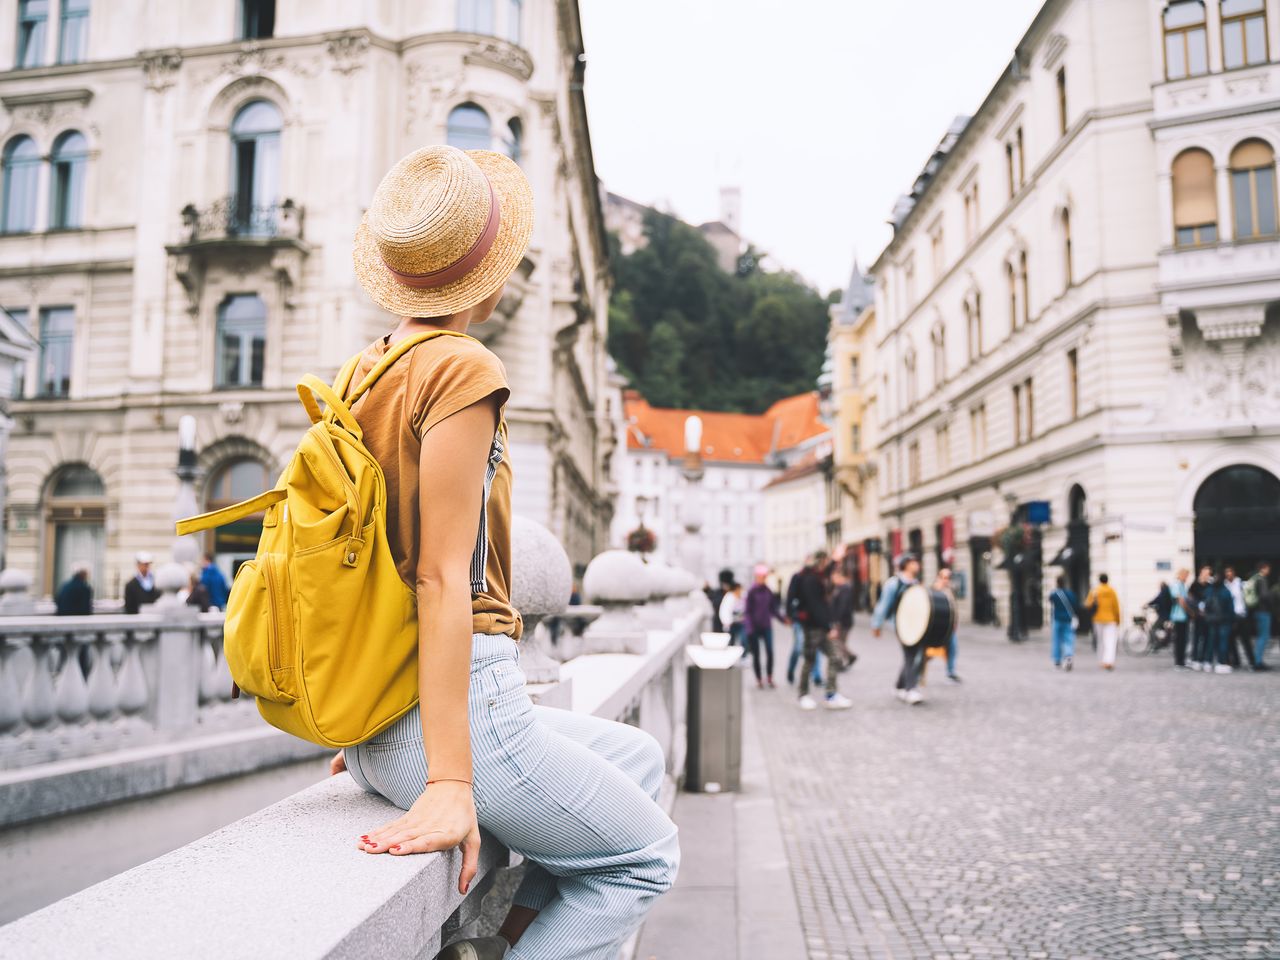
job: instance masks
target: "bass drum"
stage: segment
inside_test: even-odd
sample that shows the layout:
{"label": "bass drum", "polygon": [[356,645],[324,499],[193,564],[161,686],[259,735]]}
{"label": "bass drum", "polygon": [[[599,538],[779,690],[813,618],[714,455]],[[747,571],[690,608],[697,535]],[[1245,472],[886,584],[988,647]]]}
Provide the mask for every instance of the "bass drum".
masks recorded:
{"label": "bass drum", "polygon": [[928,647],[939,647],[946,646],[957,625],[957,614],[951,597],[945,592],[914,584],[904,590],[900,599],[895,619],[896,633],[903,646],[911,648],[923,644]]}

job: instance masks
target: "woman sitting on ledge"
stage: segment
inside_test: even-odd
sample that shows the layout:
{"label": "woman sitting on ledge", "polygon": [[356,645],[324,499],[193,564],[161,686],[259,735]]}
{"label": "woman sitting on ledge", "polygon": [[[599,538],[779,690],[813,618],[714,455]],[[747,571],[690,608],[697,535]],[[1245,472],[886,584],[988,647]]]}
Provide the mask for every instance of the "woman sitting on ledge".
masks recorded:
{"label": "woman sitting on ledge", "polygon": [[[676,827],[656,803],[665,770],[662,749],[652,737],[628,725],[531,704],[518,663],[519,614],[510,604],[511,471],[503,410],[510,392],[501,361],[473,338],[445,334],[412,347],[353,408],[368,447],[387,475],[387,535],[402,578],[416,589],[419,623],[419,705],[379,735],[335,757],[333,772],[347,770],[361,786],[407,811],[359,839],[358,847],[371,854],[404,855],[462,847],[461,892],[466,892],[477,871],[481,825],[528,863],[500,936],[461,941],[445,948],[439,960],[612,960],[658,896],[672,884],[679,861]],[[355,274],[376,304],[402,319],[391,334],[369,345],[351,381],[355,385],[396,342],[428,330],[460,334],[490,317],[530,240],[533,217],[531,187],[517,164],[499,153],[439,146],[417,150],[397,163],[380,184],[355,237]]]}

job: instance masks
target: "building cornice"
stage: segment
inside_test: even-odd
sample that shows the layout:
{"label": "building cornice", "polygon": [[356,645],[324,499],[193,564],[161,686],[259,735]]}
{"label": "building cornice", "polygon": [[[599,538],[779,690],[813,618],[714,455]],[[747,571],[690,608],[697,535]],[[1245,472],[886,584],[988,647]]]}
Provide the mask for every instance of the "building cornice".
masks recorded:
{"label": "building cornice", "polygon": [[1270,113],[1280,110],[1280,98],[1274,98],[1270,100],[1234,105],[1228,107],[1165,118],[1154,118],[1148,122],[1148,127],[1153,131],[1209,122],[1237,117],[1242,117],[1262,113]]}

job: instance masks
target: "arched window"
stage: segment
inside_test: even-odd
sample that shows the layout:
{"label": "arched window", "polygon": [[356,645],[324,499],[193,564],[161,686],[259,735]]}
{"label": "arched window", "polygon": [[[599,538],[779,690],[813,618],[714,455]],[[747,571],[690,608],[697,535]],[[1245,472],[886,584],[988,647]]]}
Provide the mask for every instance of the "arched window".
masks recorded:
{"label": "arched window", "polygon": [[492,142],[490,117],[482,108],[473,103],[465,103],[454,108],[449,115],[447,125],[447,144],[465,150],[476,149],[489,150]]}
{"label": "arched window", "polygon": [[1275,544],[1280,541],[1280,479],[1265,469],[1251,464],[1236,464],[1219,470],[1206,479],[1194,495],[1194,515],[1195,551],[1197,564],[1244,563],[1250,566],[1261,560],[1275,558]]}
{"label": "arched window", "polygon": [[522,148],[522,122],[517,118],[512,118],[507,125],[507,135],[503,139],[500,150],[516,163],[520,163]]}
{"label": "arched window", "polygon": [[1233,150],[1230,160],[1231,185],[1236,239],[1245,239],[1275,235],[1277,231],[1276,165],[1274,152],[1268,144],[1258,139],[1250,139],[1241,143]]}
{"label": "arched window", "polygon": [[228,230],[231,235],[269,236],[275,233],[275,209],[278,201],[279,185],[280,135],[283,123],[281,114],[275,104],[258,99],[247,104],[238,111],[231,125],[232,170],[232,192]]}
{"label": "arched window", "polygon": [[457,29],[461,32],[466,32],[490,35],[494,34],[494,0],[458,0],[457,13]]}
{"label": "arched window", "polygon": [[52,544],[52,551],[45,561],[45,585],[47,593],[53,593],[70,578],[77,568],[86,567],[90,570],[90,583],[97,583],[99,594],[106,587],[102,579],[105,538],[105,487],[99,475],[86,464],[73,464],[62,468],[52,477],[48,486],[45,505],[46,544]]}
{"label": "arched window", "polygon": [[255,295],[230,295],[219,307],[217,318],[217,386],[225,388],[262,386],[265,355],[266,323],[266,309],[262,300]]}
{"label": "arched window", "polygon": [[1010,331],[1016,330],[1019,325],[1018,298],[1018,289],[1016,272],[1012,262],[1006,261],[1005,268],[1008,287],[1009,315]]}
{"label": "arched window", "polygon": [[1224,67],[1230,69],[1263,63],[1268,60],[1268,51],[1266,13],[1264,0],[1222,0],[1221,6]]}
{"label": "arched window", "polygon": [[1171,167],[1173,189],[1175,242],[1180,248],[1214,243],[1218,240],[1217,215],[1217,196],[1214,165],[1211,155],[1203,149],[1193,148],[1184,151],[1175,158]]}
{"label": "arched window", "polygon": [[[260,494],[270,486],[266,467],[257,460],[237,459],[222,464],[213,471],[206,495],[206,510],[212,511],[236,504]],[[255,556],[262,531],[262,515],[258,514],[218,528],[208,535],[212,541],[206,548],[213,553],[218,564],[233,577],[240,564]]]}
{"label": "arched window", "polygon": [[35,142],[28,136],[18,136],[8,142],[3,152],[3,210],[0,214],[3,233],[17,233],[33,231],[35,224],[40,157]]}
{"label": "arched window", "polygon": [[909,346],[904,360],[905,390],[906,406],[911,407],[917,403],[918,397],[917,366],[914,347]]}
{"label": "arched window", "polygon": [[1028,257],[1027,253],[1024,249],[1019,256],[1019,266],[1022,321],[1024,325],[1030,321],[1029,297],[1029,280]]}
{"label": "arched window", "polygon": [[1060,219],[1062,234],[1062,245],[1064,273],[1064,289],[1069,289],[1074,283],[1071,228],[1070,209],[1064,207],[1061,212]]}
{"label": "arched window", "polygon": [[83,226],[84,187],[88,148],[86,139],[78,131],[66,131],[55,141],[52,154],[50,229],[69,229]]}
{"label": "arched window", "polygon": [[983,348],[982,337],[982,323],[980,309],[980,296],[975,293],[964,301],[963,308],[966,324],[966,331],[969,361],[974,362],[981,357]]}
{"label": "arched window", "polygon": [[1206,18],[1204,3],[1200,0],[1175,0],[1166,7],[1163,16],[1166,76],[1169,81],[1208,73]]}

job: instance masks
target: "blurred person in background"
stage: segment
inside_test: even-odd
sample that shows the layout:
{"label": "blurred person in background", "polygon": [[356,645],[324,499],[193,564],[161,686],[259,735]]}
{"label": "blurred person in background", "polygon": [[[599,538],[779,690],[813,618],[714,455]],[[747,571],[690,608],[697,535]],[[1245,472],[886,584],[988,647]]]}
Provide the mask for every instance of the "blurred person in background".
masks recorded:
{"label": "blurred person in background", "polygon": [[726,568],[719,571],[717,587],[713,589],[708,585],[704,587],[704,593],[710,602],[712,610],[712,621],[711,628],[713,632],[728,632],[728,624],[722,623],[719,610],[725,593],[734,580],[733,572]]}
{"label": "blurred person in background", "polygon": [[835,649],[842,659],[838,667],[841,672],[848,669],[856,661],[857,655],[848,648],[848,637],[853,628],[855,620],[855,599],[852,583],[840,563],[832,567],[831,578],[831,603],[833,623],[832,628],[835,634]]}
{"label": "blurred person in background", "polygon": [[1189,669],[1186,662],[1188,635],[1193,609],[1190,598],[1188,583],[1190,572],[1187,568],[1180,568],[1169,587],[1172,604],[1168,618],[1172,626],[1174,638],[1173,649],[1176,669]]}
{"label": "blurred person in background", "polygon": [[[788,659],[787,676],[787,684],[794,684],[796,668],[804,654],[804,624],[800,616],[799,605],[799,585],[804,574],[815,566],[817,558],[811,554],[806,556],[803,568],[792,576],[787,588],[786,601],[787,622],[791,623],[793,634],[793,645]],[[821,675],[822,662],[820,652],[815,658],[813,667],[812,680],[814,684],[819,685],[823,683]]]}
{"label": "blurred person in background", "polygon": [[837,666],[842,661],[835,647],[835,632],[828,593],[829,556],[824,549],[813,554],[813,563],[800,572],[796,589],[795,616],[803,623],[804,637],[804,653],[800,668],[798,689],[800,709],[813,710],[818,704],[809,694],[810,683],[819,649],[826,654],[825,706],[829,709],[848,709],[853,703],[837,691]]}
{"label": "blurred person in background", "polygon": [[[947,643],[946,654],[947,682],[957,684],[961,682],[956,671],[956,664],[958,649],[958,629],[953,629]],[[949,597],[953,609],[957,609],[955,596],[952,585],[952,571],[950,567],[942,567],[935,578],[933,589],[943,592]],[[958,621],[954,626],[958,628]]]}
{"label": "blurred person in background", "polygon": [[[1250,620],[1249,610],[1244,597],[1244,584],[1233,567],[1225,567],[1223,581],[1232,598],[1232,614],[1228,643],[1228,664],[1234,667],[1243,666],[1246,662],[1251,670],[1254,665],[1254,656],[1249,634]],[[1240,656],[1240,650],[1244,650],[1244,657]]]}
{"label": "blurred person in background", "polygon": [[72,575],[59,589],[55,599],[57,616],[88,616],[93,614],[93,589],[89,582],[90,569],[88,564],[82,562],[74,565]]}
{"label": "blurred person in background", "polygon": [[1194,583],[1189,586],[1188,594],[1192,617],[1193,634],[1191,669],[1199,671],[1212,670],[1213,654],[1211,632],[1203,611],[1205,595],[1212,584],[1212,568],[1206,564],[1200,570]]}
{"label": "blurred person in background", "polygon": [[[773,672],[774,666],[773,623],[775,619],[783,620],[779,597],[767,584],[769,568],[761,563],[753,569],[753,584],[746,594],[745,602],[744,619],[747,647],[752,659],[752,664],[758,688],[774,688]],[[760,649],[763,644],[765,652],[765,669],[761,669]]]}
{"label": "blurred person in background", "polygon": [[216,607],[220,610],[225,610],[229,594],[229,586],[225,577],[220,568],[216,565],[213,555],[206,552],[203,556],[203,564],[199,578],[208,596],[210,605]]}
{"label": "blurred person in background", "polygon": [[730,645],[737,645],[743,647],[743,656],[746,656],[745,631],[744,623],[745,599],[741,584],[732,581],[727,587],[722,597],[719,609],[719,618],[725,631],[730,634]]}
{"label": "blurred person in background", "polygon": [[1051,594],[1052,638],[1051,654],[1055,668],[1070,672],[1073,666],[1076,631],[1079,621],[1079,599],[1067,586],[1067,581],[1065,575],[1059,575],[1056,581],[1056,590]]}
{"label": "blurred person in background", "polygon": [[[904,591],[919,582],[920,561],[911,554],[900,556],[897,562],[898,572],[884,584],[880,598],[871,620],[872,636],[878,638],[885,623],[891,624],[896,631],[896,616],[898,604]],[[896,693],[899,699],[912,706],[922,703],[925,697],[919,687],[920,668],[924,655],[924,644],[909,647],[901,644],[903,661],[896,684]]]}
{"label": "blurred person in background", "polygon": [[189,580],[187,594],[185,601],[186,605],[197,608],[201,613],[206,613],[213,607],[208,589],[202,581],[202,573],[192,566],[189,571]]}
{"label": "blurred person in background", "polygon": [[1276,593],[1272,590],[1269,580],[1271,569],[1270,564],[1264,561],[1245,585],[1244,593],[1246,604],[1250,611],[1254,629],[1254,670],[1266,670],[1271,669],[1264,662],[1265,653],[1270,640]]}
{"label": "blurred person in background", "polygon": [[1120,617],[1120,607],[1117,592],[1110,586],[1108,575],[1104,573],[1099,575],[1097,586],[1087,596],[1085,606],[1090,610],[1098,637],[1098,646],[1102,669],[1109,671],[1114,670]]}
{"label": "blurred person in background", "polygon": [[1211,578],[1203,587],[1200,595],[1199,610],[1205,626],[1205,648],[1202,654],[1206,657],[1201,669],[1205,672],[1228,674],[1233,671],[1228,661],[1234,618],[1234,603],[1230,590],[1221,579]]}
{"label": "blurred person in background", "polygon": [[154,558],[149,552],[142,551],[136,554],[136,574],[127,583],[124,590],[124,613],[129,614],[138,614],[143,605],[154,603],[161,596],[155,585],[154,576],[151,570]]}

